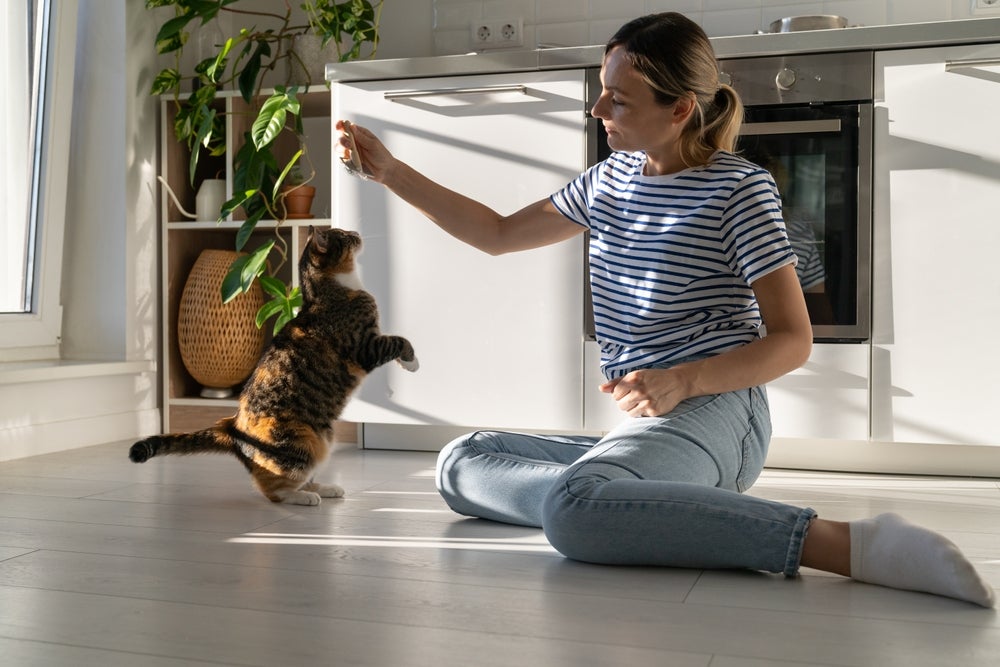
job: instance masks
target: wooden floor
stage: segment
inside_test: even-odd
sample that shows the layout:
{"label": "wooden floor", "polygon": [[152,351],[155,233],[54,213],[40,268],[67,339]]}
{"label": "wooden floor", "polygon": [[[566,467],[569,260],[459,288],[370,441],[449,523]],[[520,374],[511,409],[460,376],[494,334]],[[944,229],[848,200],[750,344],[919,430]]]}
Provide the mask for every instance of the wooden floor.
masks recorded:
{"label": "wooden floor", "polygon": [[[795,580],[757,573],[603,567],[569,562],[551,550],[539,531],[464,519],[448,511],[433,488],[433,454],[339,449],[320,478],[346,486],[348,497],[313,507],[272,505],[252,490],[240,464],[224,457],[166,458],[135,466],[127,460],[127,442],[0,463],[0,661],[3,665],[130,666],[205,665],[540,666],[570,665],[759,667],[765,665],[1000,666],[1000,614],[968,604],[922,594],[894,591],[808,571]],[[828,518],[855,518],[892,510],[949,535],[1000,590],[1000,484],[995,480],[960,480],[766,471],[753,493],[813,507]]]}

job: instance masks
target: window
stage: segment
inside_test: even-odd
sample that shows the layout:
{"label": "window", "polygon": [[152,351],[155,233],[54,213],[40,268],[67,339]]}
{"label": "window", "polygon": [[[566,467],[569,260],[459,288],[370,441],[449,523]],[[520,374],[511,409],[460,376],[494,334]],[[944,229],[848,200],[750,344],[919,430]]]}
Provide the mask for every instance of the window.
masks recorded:
{"label": "window", "polygon": [[0,11],[0,52],[4,55],[0,71],[0,84],[8,95],[4,114],[0,119],[0,138],[6,154],[0,164],[0,201],[5,202],[0,224],[0,361],[58,357],[62,312],[59,299],[70,131],[76,37],[77,3],[53,3],[49,0],[9,0]]}
{"label": "window", "polygon": [[0,218],[0,259],[2,263],[0,283],[0,313],[19,313],[30,311],[31,297],[31,258],[28,251],[31,232],[31,221],[28,215],[28,193],[30,166],[28,138],[30,129],[31,75],[31,13],[26,3],[10,2],[0,14],[5,45],[1,48],[4,54],[0,84],[14,103],[6,105],[6,119],[0,126],[0,141],[6,148],[8,160],[0,161],[0,201],[8,202],[7,214]]}

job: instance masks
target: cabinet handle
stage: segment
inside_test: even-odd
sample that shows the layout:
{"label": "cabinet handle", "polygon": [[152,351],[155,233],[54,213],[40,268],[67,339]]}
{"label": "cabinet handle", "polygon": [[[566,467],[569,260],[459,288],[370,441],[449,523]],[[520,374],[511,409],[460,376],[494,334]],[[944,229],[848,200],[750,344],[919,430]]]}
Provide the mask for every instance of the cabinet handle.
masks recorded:
{"label": "cabinet handle", "polygon": [[984,59],[978,59],[947,61],[945,63],[945,71],[949,72],[954,70],[981,67],[1000,66],[1000,58],[988,58]]}
{"label": "cabinet handle", "polygon": [[744,123],[740,131],[740,136],[750,136],[830,132],[841,132],[841,119],[825,119],[823,120],[815,120],[775,122]]}
{"label": "cabinet handle", "polygon": [[384,98],[389,101],[394,101],[422,97],[442,96],[464,94],[483,94],[509,92],[514,92],[522,94],[527,94],[527,87],[524,85],[500,85],[502,86],[457,88],[447,89],[437,89],[408,91],[388,92],[384,93]]}

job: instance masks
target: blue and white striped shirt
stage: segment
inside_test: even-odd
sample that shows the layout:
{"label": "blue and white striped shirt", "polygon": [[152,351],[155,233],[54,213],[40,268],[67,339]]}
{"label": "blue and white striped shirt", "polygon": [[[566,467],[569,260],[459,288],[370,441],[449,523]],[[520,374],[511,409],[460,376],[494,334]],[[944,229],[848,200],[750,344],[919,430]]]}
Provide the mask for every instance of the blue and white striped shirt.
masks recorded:
{"label": "blue and white striped shirt", "polygon": [[590,277],[594,303],[596,334],[602,350],[602,370],[608,379],[620,377],[635,369],[666,365],[685,357],[714,355],[750,342],[760,336],[761,314],[749,284],[778,268],[796,262],[782,219],[780,200],[773,179],[767,171],[731,153],[719,151],[707,165],[664,176],[644,176],[645,153],[614,153],[605,161],[594,166],[549,198],[562,214],[590,230]]}

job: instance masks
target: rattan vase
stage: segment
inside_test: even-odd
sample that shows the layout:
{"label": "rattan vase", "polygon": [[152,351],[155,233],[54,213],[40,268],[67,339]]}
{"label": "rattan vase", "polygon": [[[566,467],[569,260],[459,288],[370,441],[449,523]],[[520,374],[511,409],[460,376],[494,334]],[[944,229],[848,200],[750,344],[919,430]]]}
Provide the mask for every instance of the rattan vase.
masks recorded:
{"label": "rattan vase", "polygon": [[239,255],[233,251],[206,249],[198,257],[187,279],[180,299],[177,326],[177,338],[182,362],[192,377],[203,386],[202,397],[222,398],[233,395],[233,387],[246,380],[255,367],[262,353],[265,341],[263,331],[255,325],[255,315],[264,302],[264,296],[259,284],[255,282],[252,290],[223,305],[221,295],[221,286],[231,264]]}

